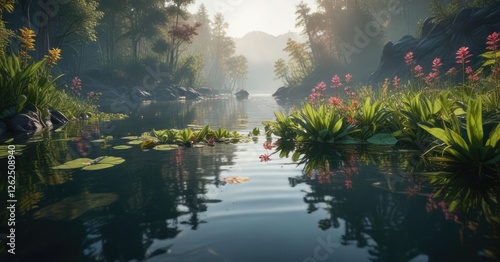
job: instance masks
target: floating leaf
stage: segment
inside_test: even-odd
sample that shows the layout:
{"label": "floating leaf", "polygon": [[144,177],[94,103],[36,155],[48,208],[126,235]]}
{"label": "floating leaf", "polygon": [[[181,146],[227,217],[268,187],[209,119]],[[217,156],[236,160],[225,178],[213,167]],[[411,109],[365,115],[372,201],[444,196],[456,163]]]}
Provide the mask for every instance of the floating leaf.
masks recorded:
{"label": "floating leaf", "polygon": [[107,140],[103,138],[104,139],[98,139],[92,140],[89,142],[96,143],[103,143],[107,141]]}
{"label": "floating leaf", "polygon": [[114,146],[113,149],[121,150],[128,149],[132,148],[132,146],[128,145],[117,145],[119,146]]}
{"label": "floating leaf", "polygon": [[122,163],[126,160],[120,157],[108,156],[106,156],[97,162],[97,164],[108,164],[117,165]]}
{"label": "floating leaf", "polygon": [[144,141],[142,140],[134,140],[127,142],[127,144],[134,145],[138,145],[142,143]]}
{"label": "floating leaf", "polygon": [[83,168],[81,167],[87,166],[91,164],[93,160],[89,158],[79,158],[67,162],[61,165],[52,167],[52,169],[72,169]]}
{"label": "floating leaf", "polygon": [[204,145],[200,144],[195,144],[191,146],[194,148],[201,148],[206,147]]}
{"label": "floating leaf", "polygon": [[379,145],[394,145],[397,143],[397,139],[392,136],[391,134],[387,133],[379,133],[366,140],[369,142],[369,143]]}
{"label": "floating leaf", "polygon": [[103,156],[95,159],[85,158],[80,158],[73,160],[67,162],[63,164],[58,166],[52,167],[54,169],[73,169],[82,168],[82,170],[98,170],[111,167],[122,163],[126,160],[120,157],[107,156]]}
{"label": "floating leaf", "polygon": [[121,137],[121,139],[128,140],[137,140],[141,137],[135,136],[124,136],[126,137]]}
{"label": "floating leaf", "polygon": [[162,145],[158,145],[153,148],[153,150],[164,151],[173,150],[178,148],[178,145],[172,144],[160,144]]}
{"label": "floating leaf", "polygon": [[249,177],[239,176],[231,176],[233,177],[228,177],[224,178],[224,181],[230,184],[239,184],[244,183],[249,181],[250,179]]}
{"label": "floating leaf", "polygon": [[62,200],[37,211],[34,215],[35,219],[43,219],[61,221],[69,221],[75,219],[79,217],[83,214],[88,211],[99,207],[106,206],[114,202],[118,199],[117,195],[110,193],[92,193],[90,194],[86,194],[74,196],[69,197]]}
{"label": "floating leaf", "polygon": [[13,142],[14,139],[12,138],[8,139],[4,142],[4,143],[8,144]]}
{"label": "floating leaf", "polygon": [[89,165],[82,168],[82,170],[92,171],[95,170],[99,170],[109,168],[115,166],[112,164],[92,164],[94,165]]}

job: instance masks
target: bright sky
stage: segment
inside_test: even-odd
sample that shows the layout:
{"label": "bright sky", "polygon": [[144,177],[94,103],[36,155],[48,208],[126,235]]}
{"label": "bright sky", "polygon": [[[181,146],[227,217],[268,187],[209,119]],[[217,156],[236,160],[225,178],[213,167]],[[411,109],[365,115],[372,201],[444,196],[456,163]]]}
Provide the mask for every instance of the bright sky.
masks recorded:
{"label": "bright sky", "polygon": [[[196,0],[195,3],[188,8],[190,12],[195,13],[202,2],[204,4],[211,19],[213,19],[215,13],[220,12],[224,15],[225,21],[229,23],[228,35],[234,37],[242,37],[247,33],[253,31],[262,31],[276,36],[292,31],[298,32],[302,30],[295,29],[295,6],[301,2],[301,0]],[[313,11],[315,8],[315,0],[303,0]]]}

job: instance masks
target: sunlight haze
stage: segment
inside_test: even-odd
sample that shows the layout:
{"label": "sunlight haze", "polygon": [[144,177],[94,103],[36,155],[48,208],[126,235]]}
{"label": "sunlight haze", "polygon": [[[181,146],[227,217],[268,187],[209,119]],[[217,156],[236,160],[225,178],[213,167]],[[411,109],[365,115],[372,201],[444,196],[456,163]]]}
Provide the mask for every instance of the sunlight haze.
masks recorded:
{"label": "sunlight haze", "polygon": [[[301,2],[301,0],[254,0],[250,1],[236,0],[197,0],[194,4],[189,7],[189,11],[195,14],[199,7],[203,3],[207,9],[210,18],[212,19],[216,12],[220,12],[224,15],[225,21],[229,23],[228,35],[234,37],[241,37],[249,32],[256,31],[261,31],[276,36],[290,32],[299,32],[302,30],[295,28],[295,6]],[[315,5],[315,0],[304,0],[313,10]]]}

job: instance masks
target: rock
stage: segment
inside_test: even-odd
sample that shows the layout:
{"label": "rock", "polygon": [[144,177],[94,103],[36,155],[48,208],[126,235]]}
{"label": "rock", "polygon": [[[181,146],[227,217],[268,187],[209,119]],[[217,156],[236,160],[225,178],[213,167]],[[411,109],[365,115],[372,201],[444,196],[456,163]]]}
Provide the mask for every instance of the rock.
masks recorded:
{"label": "rock", "polygon": [[188,88],[185,93],[186,100],[199,100],[203,97],[199,92],[192,88]]}
{"label": "rock", "polygon": [[[456,52],[460,47],[465,46],[469,47],[470,54],[474,54],[469,65],[476,69],[480,66],[482,59],[479,55],[486,52],[485,45],[487,36],[494,32],[500,32],[500,4],[495,7],[477,8],[463,8],[452,21],[446,21],[437,23],[433,23],[431,18],[426,19],[422,28],[422,39],[416,39],[410,36],[405,36],[394,44],[389,42],[384,48],[378,68],[369,76],[368,81],[372,84],[382,83],[386,78],[392,79],[395,75],[404,80],[411,79],[410,68],[405,64],[404,55],[410,51],[414,53],[414,59],[415,63],[422,66],[426,74],[431,71],[432,61],[436,58],[440,58],[443,64],[440,70],[442,76],[450,69],[457,66],[455,59]],[[459,76],[456,80],[461,81]]]}
{"label": "rock", "polygon": [[41,131],[45,127],[46,127],[45,123],[41,119],[41,114],[40,110],[36,109],[28,108],[26,107],[18,114],[8,119],[8,129],[17,132],[28,132],[28,133]]}
{"label": "rock", "polygon": [[179,91],[175,87],[167,86],[161,86],[163,87],[159,87],[154,90],[154,98],[155,100],[164,101],[171,101],[178,100],[180,95],[179,96]]}
{"label": "rock", "polygon": [[245,90],[241,90],[239,91],[235,94],[235,95],[237,99],[241,100],[248,99],[249,95],[249,93]]}
{"label": "rock", "polygon": [[68,122],[69,122],[69,120],[62,112],[55,110],[50,110],[49,113],[50,120],[53,125],[56,126],[62,125]]}

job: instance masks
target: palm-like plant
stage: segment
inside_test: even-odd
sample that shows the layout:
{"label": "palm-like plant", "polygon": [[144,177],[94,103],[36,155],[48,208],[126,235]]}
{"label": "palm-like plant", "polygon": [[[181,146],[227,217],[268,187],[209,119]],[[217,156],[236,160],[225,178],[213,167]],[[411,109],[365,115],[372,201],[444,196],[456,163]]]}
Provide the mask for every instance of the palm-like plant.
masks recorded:
{"label": "palm-like plant", "polygon": [[397,138],[399,143],[407,144],[420,149],[425,148],[431,141],[431,135],[424,131],[418,124],[424,122],[435,125],[438,119],[439,119],[438,114],[442,108],[442,104],[438,98],[431,99],[419,93],[415,95],[409,94],[403,97],[403,102],[398,105],[393,112],[391,122],[395,127],[397,131],[393,135]]}
{"label": "palm-like plant", "polygon": [[291,121],[297,125],[296,133],[298,134],[297,141],[328,143],[335,143],[348,137],[348,134],[352,131],[353,127],[352,125],[344,125],[341,114],[336,112],[335,108],[330,107],[330,108],[323,104],[316,108],[314,108],[310,103],[305,103],[301,109],[291,114]]}
{"label": "palm-like plant", "polygon": [[287,116],[283,113],[279,111],[275,111],[274,114],[277,121],[265,121],[261,123],[265,126],[266,136],[270,136],[273,134],[280,137],[284,141],[290,140],[290,141],[295,139],[297,135],[296,131],[296,127],[295,123],[291,119],[291,118]]}
{"label": "palm-like plant", "polygon": [[360,109],[360,114],[358,118],[357,127],[355,131],[356,136],[363,140],[365,140],[371,137],[376,134],[378,130],[382,129],[386,123],[386,119],[390,116],[390,111],[384,108],[384,104],[380,101],[376,101],[372,103],[370,97],[367,97],[364,101]]}
{"label": "palm-like plant", "polygon": [[436,164],[446,166],[453,165],[474,166],[479,167],[479,172],[484,167],[493,167],[500,162],[500,124],[493,124],[483,125],[483,121],[482,102],[481,98],[469,99],[466,117],[465,130],[460,126],[458,117],[454,115],[449,116],[451,124],[449,128],[446,124],[443,128],[433,127],[425,123],[420,123],[419,126],[427,132],[439,140],[439,144],[431,148],[426,153],[434,152],[441,153],[427,158]]}

